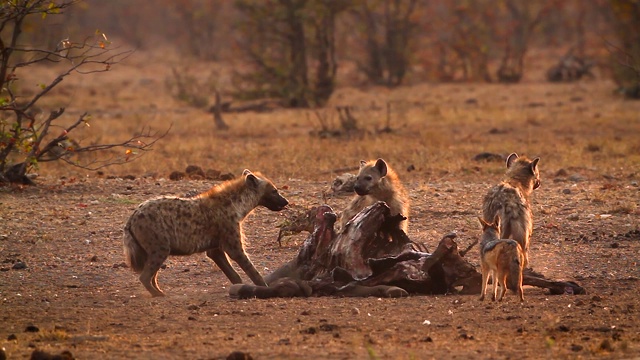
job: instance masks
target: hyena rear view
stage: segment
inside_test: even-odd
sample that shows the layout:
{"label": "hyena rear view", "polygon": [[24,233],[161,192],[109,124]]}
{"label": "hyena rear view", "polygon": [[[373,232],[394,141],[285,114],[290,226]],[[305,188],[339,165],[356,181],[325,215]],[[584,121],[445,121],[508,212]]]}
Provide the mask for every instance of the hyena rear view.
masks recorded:
{"label": "hyena rear view", "polygon": [[[344,229],[345,225],[356,215],[365,208],[379,201],[384,201],[389,207],[391,211],[391,216],[401,214],[408,218],[409,214],[409,199],[397,175],[382,158],[368,162],[361,160],[360,169],[355,181],[354,190],[357,194],[342,213],[340,219],[339,228]],[[406,234],[408,226],[408,219],[400,223],[401,228]]]}
{"label": "hyena rear view", "polygon": [[531,193],[540,186],[538,166],[539,158],[530,160],[525,157],[520,157],[513,152],[507,159],[506,163],[507,169],[505,177],[503,181],[489,190],[483,201],[483,219],[494,219],[497,214],[501,219],[500,233],[502,238],[516,240],[525,252],[525,268],[529,262],[528,257],[529,245],[533,227],[533,216],[531,208]]}
{"label": "hyena rear view", "polygon": [[[524,301],[523,290],[522,286],[523,278],[524,256],[523,251],[519,243],[511,239],[501,239],[500,232],[500,217],[496,215],[493,222],[489,223],[483,219],[479,218],[483,231],[481,239],[481,257],[482,287],[480,300],[484,300],[486,292],[489,276],[492,276],[493,290],[492,300],[502,301],[507,289],[507,277],[520,298],[520,301]],[[500,295],[498,296],[497,290],[500,283],[501,289]]]}
{"label": "hyena rear view", "polygon": [[245,170],[241,178],[228,181],[192,198],[164,197],[149,200],[139,205],[130,217],[124,228],[124,249],[126,260],[134,271],[141,274],[140,281],[154,297],[165,295],[158,286],[157,275],[160,268],[169,255],[187,255],[203,252],[216,263],[233,284],[243,283],[241,278],[228,261],[227,256],[236,262],[256,285],[266,286],[265,282],[245,253],[243,244],[244,236],[242,229],[242,221],[256,206],[263,206],[273,211],[281,211],[289,202],[281,196],[274,184],[260,174]]}

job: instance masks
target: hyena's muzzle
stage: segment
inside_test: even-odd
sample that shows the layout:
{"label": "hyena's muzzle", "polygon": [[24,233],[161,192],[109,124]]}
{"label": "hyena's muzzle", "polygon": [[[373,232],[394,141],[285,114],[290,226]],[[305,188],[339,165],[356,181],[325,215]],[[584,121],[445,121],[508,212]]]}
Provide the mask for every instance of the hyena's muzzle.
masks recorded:
{"label": "hyena's muzzle", "polygon": [[275,188],[273,191],[270,191],[261,198],[259,205],[263,206],[273,211],[280,211],[285,208],[288,204],[288,200],[281,195]]}
{"label": "hyena's muzzle", "polygon": [[364,196],[368,194],[369,193],[366,187],[367,186],[362,186],[358,184],[354,186],[354,190],[358,196]]}
{"label": "hyena's muzzle", "polygon": [[367,175],[362,178],[358,177],[354,186],[354,191],[355,191],[357,195],[362,196],[368,195],[371,191],[373,179],[370,175]]}

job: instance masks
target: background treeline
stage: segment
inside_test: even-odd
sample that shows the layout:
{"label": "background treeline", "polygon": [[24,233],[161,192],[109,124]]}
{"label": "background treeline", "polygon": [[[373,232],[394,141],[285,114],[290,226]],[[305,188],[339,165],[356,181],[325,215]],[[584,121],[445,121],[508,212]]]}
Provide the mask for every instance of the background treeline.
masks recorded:
{"label": "background treeline", "polygon": [[63,39],[76,34],[90,34],[98,28],[112,38],[141,50],[175,48],[186,59],[234,63],[236,96],[247,98],[270,97],[286,99],[290,106],[321,105],[328,99],[337,83],[395,86],[423,81],[466,81],[517,82],[522,79],[532,52],[546,50],[560,61],[570,56],[594,65],[605,76],[612,76],[621,87],[637,87],[640,52],[640,2],[632,0],[452,0],[447,1],[409,0],[168,0],[142,1],[117,0],[85,0],[67,10],[64,15],[33,22],[26,30],[33,45],[54,47]]}

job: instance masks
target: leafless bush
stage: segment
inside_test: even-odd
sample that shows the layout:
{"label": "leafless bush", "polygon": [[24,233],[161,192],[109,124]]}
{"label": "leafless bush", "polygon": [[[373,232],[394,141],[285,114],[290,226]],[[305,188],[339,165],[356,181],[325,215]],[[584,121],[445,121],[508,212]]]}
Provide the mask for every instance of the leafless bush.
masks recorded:
{"label": "leafless bush", "polygon": [[[86,74],[106,72],[131,54],[132,50],[112,49],[112,44],[104,33],[99,32],[78,42],[70,38],[62,39],[54,49],[43,47],[33,47],[22,41],[21,35],[27,23],[59,14],[78,2],[74,0],[60,2],[19,0],[2,3],[0,14],[0,46],[3,55],[0,61],[0,88],[2,92],[0,102],[0,181],[32,183],[26,173],[40,163],[59,160],[80,168],[94,170],[107,166],[129,162],[151,149],[152,145],[165,135],[146,129],[121,142],[104,144],[92,144],[84,146],[71,137],[79,127],[90,126],[91,118],[88,113],[83,113],[67,126],[59,124],[66,111],[63,107],[41,115],[37,104],[67,77],[73,74]],[[41,84],[38,92],[31,94],[20,91],[18,72],[37,64],[53,63],[66,66],[51,82]],[[92,158],[85,162],[71,160],[70,154],[94,153],[117,148],[124,150],[105,158]]]}

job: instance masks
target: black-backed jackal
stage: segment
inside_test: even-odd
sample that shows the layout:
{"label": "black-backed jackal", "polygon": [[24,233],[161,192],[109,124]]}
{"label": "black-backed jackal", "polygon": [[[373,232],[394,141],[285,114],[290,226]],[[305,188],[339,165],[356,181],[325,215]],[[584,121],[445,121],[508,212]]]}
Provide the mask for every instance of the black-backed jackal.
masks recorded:
{"label": "black-backed jackal", "polygon": [[[481,254],[482,290],[480,300],[484,300],[488,284],[489,277],[492,276],[493,290],[492,300],[502,301],[507,289],[507,280],[508,276],[514,286],[521,301],[524,301],[522,285],[523,280],[524,256],[521,246],[515,241],[511,239],[501,239],[500,234],[500,218],[497,214],[491,224],[479,217],[483,230],[480,246]],[[501,285],[501,291],[498,297],[498,285]]]}

